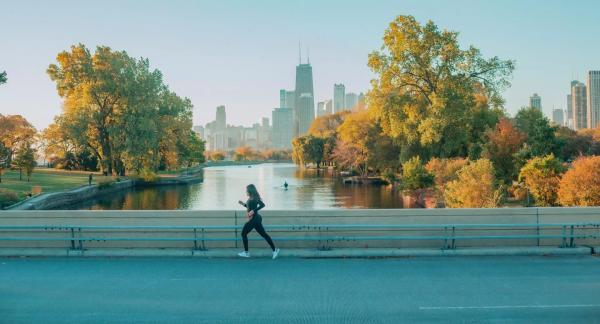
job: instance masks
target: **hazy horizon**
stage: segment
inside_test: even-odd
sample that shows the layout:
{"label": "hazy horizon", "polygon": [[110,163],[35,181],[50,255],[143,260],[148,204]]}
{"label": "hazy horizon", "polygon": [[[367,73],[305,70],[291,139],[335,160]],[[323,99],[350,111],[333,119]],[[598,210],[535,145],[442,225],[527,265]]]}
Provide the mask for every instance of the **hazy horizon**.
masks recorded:
{"label": "hazy horizon", "polygon": [[171,1],[167,3],[142,3],[110,0],[97,3],[20,1],[3,5],[3,27],[0,31],[0,71],[7,70],[9,82],[0,87],[0,114],[21,114],[41,130],[62,110],[54,84],[45,73],[49,64],[54,63],[57,54],[75,44],[82,43],[92,50],[98,45],[106,45],[116,50],[126,50],[131,56],[148,58],[153,67],[162,71],[166,83],[179,95],[189,97],[194,105],[194,125],[203,125],[214,119],[216,105],[226,105],[228,124],[249,125],[271,115],[271,110],[279,105],[279,89],[293,89],[295,68],[298,63],[298,41],[303,43],[303,60],[308,45],[313,69],[315,102],[333,98],[333,83],[345,83],[347,93],[367,91],[374,76],[367,67],[367,54],[381,47],[383,32],[396,15],[414,15],[421,23],[431,19],[441,28],[460,32],[459,40],[463,46],[473,45],[481,49],[484,55],[516,60],[517,66],[510,88],[504,94],[507,112],[514,114],[518,108],[527,104],[532,93],[541,95],[544,113],[550,117],[552,107],[565,109],[569,83],[574,78],[584,82],[587,70],[600,69],[598,40],[600,2],[583,0],[575,5],[565,1],[504,1],[500,3],[483,1],[378,1],[374,4],[363,1],[291,1],[287,2],[269,1],[254,2],[234,1],[212,2]]}

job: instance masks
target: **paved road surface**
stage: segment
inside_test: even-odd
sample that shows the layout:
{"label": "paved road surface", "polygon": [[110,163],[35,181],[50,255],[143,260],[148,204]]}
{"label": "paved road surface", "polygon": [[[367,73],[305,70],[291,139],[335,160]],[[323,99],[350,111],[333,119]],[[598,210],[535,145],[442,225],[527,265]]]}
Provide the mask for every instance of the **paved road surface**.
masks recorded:
{"label": "paved road surface", "polygon": [[600,258],[591,256],[557,257],[458,257],[382,259],[216,259],[168,258],[84,259],[0,259],[0,323],[147,323],[364,323],[449,322],[600,323]]}

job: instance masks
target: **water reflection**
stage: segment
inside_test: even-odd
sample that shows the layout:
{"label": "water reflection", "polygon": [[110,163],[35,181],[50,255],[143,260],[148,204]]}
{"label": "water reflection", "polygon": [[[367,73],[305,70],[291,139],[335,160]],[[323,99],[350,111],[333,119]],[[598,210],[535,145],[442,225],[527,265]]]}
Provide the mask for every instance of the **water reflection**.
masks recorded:
{"label": "water reflection", "polygon": [[[302,170],[291,164],[260,164],[262,165],[244,166],[212,167],[204,169],[204,183],[185,186],[165,186],[132,189],[69,207],[66,209],[110,209],[114,210],[129,209],[137,210],[148,209],[180,209],[201,210],[238,209],[237,201],[246,199],[245,186],[250,183],[255,183],[269,209],[328,209],[351,208],[402,208],[402,200],[399,192],[388,187],[380,186],[344,184],[331,170]],[[284,180],[290,185],[288,191],[283,188]]]}

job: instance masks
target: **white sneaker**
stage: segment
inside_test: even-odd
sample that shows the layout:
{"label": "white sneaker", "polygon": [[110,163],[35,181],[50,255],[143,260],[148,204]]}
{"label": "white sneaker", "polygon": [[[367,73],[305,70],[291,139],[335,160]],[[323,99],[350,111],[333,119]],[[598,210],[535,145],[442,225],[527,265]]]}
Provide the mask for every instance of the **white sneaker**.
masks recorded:
{"label": "white sneaker", "polygon": [[278,247],[277,250],[276,248],[274,252],[273,250],[273,254],[272,259],[276,259],[277,258],[280,251],[280,250]]}
{"label": "white sneaker", "polygon": [[249,258],[250,257],[250,253],[246,251],[245,251],[238,253],[238,256],[246,258]]}

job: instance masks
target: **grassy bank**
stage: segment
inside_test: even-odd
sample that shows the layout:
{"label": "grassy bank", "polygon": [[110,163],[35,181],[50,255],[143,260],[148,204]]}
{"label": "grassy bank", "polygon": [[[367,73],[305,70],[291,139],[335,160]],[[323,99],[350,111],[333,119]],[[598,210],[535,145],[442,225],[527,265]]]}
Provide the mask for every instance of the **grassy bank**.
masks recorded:
{"label": "grassy bank", "polygon": [[[0,188],[14,191],[20,199],[25,198],[27,193],[43,193],[59,191],[76,188],[84,185],[88,185],[88,178],[89,172],[72,172],[49,169],[36,169],[27,183],[27,177],[23,173],[23,180],[19,180],[19,172],[11,170],[5,171],[2,176],[2,183],[0,183]],[[96,183],[98,176],[95,175],[92,183]],[[37,186],[40,192],[35,192]]]}

